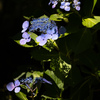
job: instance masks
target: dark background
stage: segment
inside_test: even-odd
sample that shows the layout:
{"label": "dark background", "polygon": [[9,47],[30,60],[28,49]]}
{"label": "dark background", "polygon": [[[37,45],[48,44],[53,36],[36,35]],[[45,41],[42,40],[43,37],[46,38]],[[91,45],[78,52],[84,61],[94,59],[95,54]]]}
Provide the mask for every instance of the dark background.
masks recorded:
{"label": "dark background", "polygon": [[[45,14],[49,16],[53,13],[56,13],[56,9],[51,9],[51,6],[48,6],[48,4],[49,0],[0,0],[0,96],[0,100],[6,100],[5,97],[6,99],[5,95],[8,95],[5,87],[8,82],[12,81],[13,78],[18,76],[22,72],[29,70],[33,67],[30,66],[37,66],[38,62],[30,58],[30,54],[29,53],[30,49],[29,48],[25,48],[20,46],[16,43],[13,41],[12,37],[17,34],[17,33],[21,31],[22,27],[21,27],[24,20],[23,16],[32,16],[37,17],[41,16]],[[100,15],[100,2],[99,0],[94,10],[94,14],[96,15]],[[28,64],[28,68],[27,66]],[[98,33],[99,35],[99,32]]]}

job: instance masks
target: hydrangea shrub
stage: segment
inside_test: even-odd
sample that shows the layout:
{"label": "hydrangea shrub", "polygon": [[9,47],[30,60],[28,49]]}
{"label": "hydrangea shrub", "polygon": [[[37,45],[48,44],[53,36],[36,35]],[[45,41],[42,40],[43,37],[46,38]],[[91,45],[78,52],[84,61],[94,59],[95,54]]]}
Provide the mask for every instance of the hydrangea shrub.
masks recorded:
{"label": "hydrangea shrub", "polygon": [[[99,71],[97,66],[99,66],[100,64],[96,63],[97,61],[93,58],[100,58],[99,55],[96,55],[93,47],[94,45],[93,38],[97,31],[100,30],[100,16],[97,16],[93,15],[93,11],[96,4],[97,0],[92,0],[91,4],[89,0],[86,3],[86,0],[81,2],[82,1],[76,0],[50,0],[47,5],[52,6],[51,9],[57,9],[57,13],[55,14],[51,14],[50,16],[44,15],[37,18],[31,18],[26,17],[25,21],[22,24],[22,29],[20,32],[22,38],[19,38],[19,40],[15,40],[18,44],[24,47],[28,48],[32,48],[31,53],[31,57],[37,60],[42,62],[42,66],[43,65],[47,62],[49,63],[49,67],[47,70],[43,70],[43,72],[37,71],[30,72],[26,72],[26,78],[19,77],[13,82],[8,83],[6,87],[8,91],[14,91],[18,97],[22,100],[28,100],[27,95],[28,94],[30,95],[29,97],[33,100],[37,100],[39,93],[40,93],[41,100],[91,100],[92,97],[95,89],[91,86],[95,85],[92,80],[93,76],[98,83],[99,81]],[[42,94],[40,92],[43,84],[45,88]],[[27,94],[23,92],[20,90],[24,90],[23,89],[27,91]],[[88,8],[87,10],[84,6],[88,4]],[[87,69],[94,70],[93,72],[92,72]],[[60,23],[64,23],[63,25]]]}

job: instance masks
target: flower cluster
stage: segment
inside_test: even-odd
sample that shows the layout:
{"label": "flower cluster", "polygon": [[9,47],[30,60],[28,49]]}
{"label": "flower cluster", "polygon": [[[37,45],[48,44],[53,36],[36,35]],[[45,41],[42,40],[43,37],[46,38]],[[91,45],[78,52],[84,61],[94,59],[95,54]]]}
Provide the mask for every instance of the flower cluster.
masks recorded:
{"label": "flower cluster", "polygon": [[39,43],[39,45],[42,46],[46,44],[48,39],[57,40],[58,38],[58,28],[55,22],[51,20],[47,17],[39,17],[41,18],[33,19],[30,23],[32,25],[29,26],[29,22],[27,21],[25,21],[22,25],[23,30],[21,31],[22,33],[22,39],[20,41],[21,46],[22,45],[26,44],[26,43],[31,41],[30,34],[29,34],[26,32],[28,28],[29,32],[38,32],[42,34],[40,35],[36,38],[37,43],[38,41]]}
{"label": "flower cluster", "polygon": [[20,80],[17,80],[13,82],[8,83],[6,86],[7,90],[9,91],[13,91],[13,89],[15,93],[16,93],[20,92],[21,88],[19,86],[23,84],[23,85],[27,86],[28,90],[29,88],[30,90],[33,94],[34,95],[33,91],[34,92],[34,90],[32,90],[30,86],[28,85],[31,83],[33,83],[33,85],[40,83],[47,83],[52,85],[52,83],[44,78],[40,77],[36,77],[34,81],[33,82],[33,78],[32,77],[28,77],[25,79],[23,79],[19,81]]}
{"label": "flower cluster", "polygon": [[61,2],[61,4],[60,8],[65,10],[66,11],[70,11],[71,7],[70,6],[72,3],[72,7],[76,9],[78,12],[80,10],[80,6],[81,2],[80,4],[79,0],[74,0],[71,2],[67,1],[69,0],[50,0],[49,4],[48,5],[52,4],[52,8],[55,8],[59,1]]}

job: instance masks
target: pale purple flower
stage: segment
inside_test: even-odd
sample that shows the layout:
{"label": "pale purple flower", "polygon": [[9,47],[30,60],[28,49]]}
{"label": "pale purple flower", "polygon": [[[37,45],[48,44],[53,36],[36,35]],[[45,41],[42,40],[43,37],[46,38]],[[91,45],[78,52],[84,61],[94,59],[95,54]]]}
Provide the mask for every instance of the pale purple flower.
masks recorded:
{"label": "pale purple flower", "polygon": [[49,4],[48,4],[49,6],[52,2],[52,5],[53,3],[52,8],[55,8],[58,3],[58,1],[56,0],[50,0]]}
{"label": "pale purple flower", "polygon": [[80,9],[80,4],[82,3],[77,0],[73,0],[73,5],[72,3],[73,8],[75,8],[78,12]]}
{"label": "pale purple flower", "polygon": [[47,31],[48,37],[48,39],[57,40],[58,38],[58,30],[57,26],[53,27],[52,29],[48,29]]}
{"label": "pale purple flower", "polygon": [[29,21],[24,21],[22,25],[23,30],[21,31],[22,33],[26,31],[28,29],[29,25]]}
{"label": "pale purple flower", "polygon": [[18,81],[17,79],[14,83],[12,82],[8,83],[6,87],[8,91],[10,91],[14,90],[15,93],[21,92],[20,91],[21,88],[19,87],[20,83],[19,79]]}
{"label": "pale purple flower", "polygon": [[42,46],[46,44],[48,37],[48,35],[46,34],[42,34],[36,38],[37,42],[39,42],[39,45]]}
{"label": "pale purple flower", "polygon": [[22,35],[23,38],[20,40],[20,44],[23,45],[27,44],[26,43],[31,41],[30,34],[29,34],[26,32],[25,31]]}
{"label": "pale purple flower", "polygon": [[61,2],[61,4],[60,8],[65,10],[66,11],[70,11],[70,2]]}

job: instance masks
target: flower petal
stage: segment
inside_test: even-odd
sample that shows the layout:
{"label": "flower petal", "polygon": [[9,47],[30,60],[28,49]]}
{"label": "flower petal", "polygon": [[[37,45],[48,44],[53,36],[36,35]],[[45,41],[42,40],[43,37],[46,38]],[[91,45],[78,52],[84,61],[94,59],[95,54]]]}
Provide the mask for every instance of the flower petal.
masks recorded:
{"label": "flower petal", "polygon": [[44,78],[43,77],[43,82],[47,83],[52,85],[52,83]]}
{"label": "flower petal", "polygon": [[21,45],[25,45],[27,41],[26,39],[21,39],[20,42]]}
{"label": "flower petal", "polygon": [[20,92],[21,88],[20,87],[16,87],[14,90],[15,94],[16,93]]}
{"label": "flower petal", "polygon": [[31,35],[26,32],[25,31],[22,35],[23,38],[29,38],[30,36]]}
{"label": "flower petal", "polygon": [[8,83],[6,87],[8,91],[12,91],[15,87],[13,82],[9,82],[11,83]]}
{"label": "flower petal", "polygon": [[24,29],[28,28],[29,24],[29,21],[24,21],[22,25],[23,30]]}
{"label": "flower petal", "polygon": [[13,83],[15,83],[15,87],[19,86],[20,85],[20,81],[18,80],[17,80]]}

